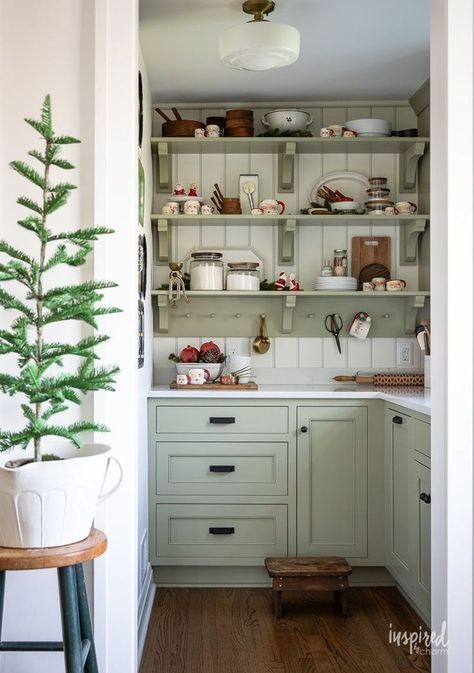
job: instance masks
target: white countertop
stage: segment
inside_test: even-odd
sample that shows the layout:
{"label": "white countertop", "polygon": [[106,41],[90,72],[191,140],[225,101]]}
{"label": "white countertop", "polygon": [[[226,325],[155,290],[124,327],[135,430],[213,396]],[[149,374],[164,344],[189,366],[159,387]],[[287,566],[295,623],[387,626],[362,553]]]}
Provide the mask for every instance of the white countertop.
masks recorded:
{"label": "white countertop", "polygon": [[200,389],[196,390],[170,390],[168,386],[155,386],[150,391],[148,397],[174,399],[185,398],[228,399],[380,399],[423,414],[431,415],[431,402],[430,389],[419,387],[408,388],[376,387],[369,385],[342,384],[328,385],[281,385],[260,385],[258,390],[238,391],[234,390],[222,391]]}

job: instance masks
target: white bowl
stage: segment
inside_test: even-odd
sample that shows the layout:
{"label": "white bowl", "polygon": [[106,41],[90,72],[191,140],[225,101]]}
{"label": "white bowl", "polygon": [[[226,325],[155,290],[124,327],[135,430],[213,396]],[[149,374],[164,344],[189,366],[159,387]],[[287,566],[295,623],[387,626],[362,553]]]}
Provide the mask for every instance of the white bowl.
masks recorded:
{"label": "white bowl", "polygon": [[290,131],[304,131],[314,122],[310,114],[304,111],[293,109],[279,109],[265,114],[261,120],[264,127],[270,130],[274,130],[278,129],[283,132]]}
{"label": "white bowl", "polygon": [[390,136],[392,130],[391,123],[382,119],[372,118],[374,119],[360,119],[347,121],[344,126],[349,129],[354,131],[359,134],[369,134],[375,136]]}
{"label": "white bowl", "polygon": [[360,210],[360,203],[353,201],[342,201],[340,202],[330,203],[332,212],[339,212],[344,213],[351,212],[355,211],[356,212]]}
{"label": "white bowl", "polygon": [[208,382],[214,382],[221,375],[223,367],[223,363],[175,363],[176,365],[177,374],[183,374],[188,375],[190,370],[195,369],[206,369],[209,373],[209,377]]}

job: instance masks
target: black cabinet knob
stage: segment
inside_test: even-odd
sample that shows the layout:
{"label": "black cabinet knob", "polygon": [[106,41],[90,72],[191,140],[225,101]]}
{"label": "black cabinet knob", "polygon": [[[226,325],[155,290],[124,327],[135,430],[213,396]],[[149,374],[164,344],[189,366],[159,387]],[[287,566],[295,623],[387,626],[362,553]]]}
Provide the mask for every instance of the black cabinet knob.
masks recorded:
{"label": "black cabinet knob", "polygon": [[419,496],[420,500],[421,500],[427,504],[430,504],[431,502],[431,495],[424,492],[422,492]]}
{"label": "black cabinet knob", "polygon": [[393,423],[401,425],[403,423],[403,419],[402,417],[397,415],[392,418],[392,421]]}
{"label": "black cabinet knob", "polygon": [[304,433],[305,433],[309,430],[308,429],[306,426],[302,426],[301,428],[301,432]]}

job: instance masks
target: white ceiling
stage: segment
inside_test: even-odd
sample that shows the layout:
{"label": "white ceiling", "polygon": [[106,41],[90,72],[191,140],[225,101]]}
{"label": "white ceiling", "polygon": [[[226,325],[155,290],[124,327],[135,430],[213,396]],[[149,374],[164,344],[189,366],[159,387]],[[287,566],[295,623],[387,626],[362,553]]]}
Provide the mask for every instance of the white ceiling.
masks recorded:
{"label": "white ceiling", "polygon": [[301,52],[299,60],[291,66],[267,72],[248,72],[229,69],[218,60],[217,36],[228,27],[249,19],[241,10],[241,0],[140,0],[140,41],[151,84],[154,100],[179,102],[238,101],[406,99],[429,77],[429,48],[430,0],[276,0],[276,7],[269,20],[292,24],[301,31]]}

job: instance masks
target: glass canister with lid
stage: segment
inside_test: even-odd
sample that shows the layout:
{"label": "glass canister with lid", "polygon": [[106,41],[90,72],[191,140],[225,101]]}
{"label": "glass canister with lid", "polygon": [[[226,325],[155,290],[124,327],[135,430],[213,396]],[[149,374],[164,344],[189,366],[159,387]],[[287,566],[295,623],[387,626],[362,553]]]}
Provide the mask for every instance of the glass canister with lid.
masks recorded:
{"label": "glass canister with lid", "polygon": [[260,291],[260,272],[258,268],[258,262],[229,262],[228,267],[226,281],[226,289],[229,291]]}
{"label": "glass canister with lid", "polygon": [[348,275],[348,258],[346,249],[334,249],[334,262],[333,267],[334,271],[334,275],[338,277],[344,277]]}
{"label": "glass canister with lid", "polygon": [[190,290],[199,290],[218,291],[224,289],[224,265],[222,261],[222,253],[209,251],[199,251],[191,254],[192,259],[190,267]]}

